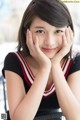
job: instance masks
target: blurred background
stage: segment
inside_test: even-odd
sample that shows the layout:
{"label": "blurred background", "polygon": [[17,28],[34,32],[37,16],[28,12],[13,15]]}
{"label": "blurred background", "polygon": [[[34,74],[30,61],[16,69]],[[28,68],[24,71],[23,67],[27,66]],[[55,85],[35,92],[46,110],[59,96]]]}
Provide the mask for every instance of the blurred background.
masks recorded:
{"label": "blurred background", "polygon": [[[9,53],[8,52],[14,51],[16,50],[17,42],[17,35],[20,23],[23,13],[31,0],[15,0],[17,1],[11,0],[0,0],[0,119],[1,117],[1,113],[5,113],[6,106],[4,105],[6,104],[8,108],[7,101],[5,101],[6,97],[5,90],[6,92],[5,79],[3,79],[2,72],[1,73],[2,69],[5,56]],[[75,50],[79,50],[80,52],[80,12],[79,14],[80,6],[80,2],[65,2],[65,3],[69,9],[70,12],[73,20],[75,33],[73,49]]]}

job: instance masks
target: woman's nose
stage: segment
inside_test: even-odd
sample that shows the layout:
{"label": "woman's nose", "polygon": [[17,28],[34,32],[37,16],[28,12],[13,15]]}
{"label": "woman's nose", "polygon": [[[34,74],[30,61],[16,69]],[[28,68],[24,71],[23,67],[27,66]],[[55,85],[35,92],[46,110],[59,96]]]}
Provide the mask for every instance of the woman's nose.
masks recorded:
{"label": "woman's nose", "polygon": [[55,37],[52,35],[47,35],[44,41],[45,45],[49,46],[53,46],[55,43]]}

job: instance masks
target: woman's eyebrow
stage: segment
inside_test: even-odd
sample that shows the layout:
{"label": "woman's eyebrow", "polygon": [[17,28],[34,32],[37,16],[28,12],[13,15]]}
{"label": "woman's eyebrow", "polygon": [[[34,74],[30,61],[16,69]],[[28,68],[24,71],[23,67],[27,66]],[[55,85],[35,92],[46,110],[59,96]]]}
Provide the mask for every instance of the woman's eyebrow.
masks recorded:
{"label": "woman's eyebrow", "polygon": [[35,26],[34,28],[40,29],[44,29],[44,27],[40,26]]}
{"label": "woman's eyebrow", "polygon": [[58,30],[65,31],[65,29],[61,28],[56,28],[55,32],[56,31]]}

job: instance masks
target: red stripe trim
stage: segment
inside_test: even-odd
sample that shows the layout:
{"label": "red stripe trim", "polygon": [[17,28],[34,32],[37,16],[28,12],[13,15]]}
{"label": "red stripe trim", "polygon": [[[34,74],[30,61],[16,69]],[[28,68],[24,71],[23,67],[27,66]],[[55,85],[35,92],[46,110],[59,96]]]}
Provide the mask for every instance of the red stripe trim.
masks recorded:
{"label": "red stripe trim", "polygon": [[18,53],[22,60],[25,65],[26,69],[27,69],[30,76],[32,80],[34,80],[34,76],[27,63],[25,60],[23,55],[22,54],[18,52]]}
{"label": "red stripe trim", "polygon": [[53,83],[45,89],[46,93],[53,85],[54,87],[54,83]]}
{"label": "red stripe trim", "polygon": [[35,78],[35,76],[32,71],[30,67],[27,62],[26,60],[26,62],[27,66],[34,78]]}
{"label": "red stripe trim", "polygon": [[69,59],[65,59],[65,62],[62,70],[64,70],[67,62],[68,60]]}
{"label": "red stripe trim", "polygon": [[32,85],[28,78],[28,76],[26,74],[22,64],[21,63],[22,70],[25,80],[30,87]]}
{"label": "red stripe trim", "polygon": [[[34,75],[32,71],[27,63],[28,62],[25,62],[24,56],[20,53],[18,51],[18,53],[23,61],[26,67],[26,69],[27,67],[29,71],[30,70],[33,75]],[[49,88],[44,91],[44,95],[45,93],[46,95],[50,93],[51,95],[52,92],[50,91],[53,91],[54,85],[53,84],[55,83],[52,83],[49,87]],[[31,75],[30,72],[29,74]],[[28,80],[29,80],[29,79],[28,78]]]}
{"label": "red stripe trim", "polygon": [[[33,73],[29,66],[28,63],[25,62],[25,60],[21,53],[17,52],[17,53],[20,57],[21,59],[22,60],[27,70],[28,70],[30,76],[31,75],[30,77],[32,76],[33,77],[35,75]],[[49,88],[45,90],[44,95],[46,97],[49,96],[55,92],[55,86],[53,84],[55,84],[53,83],[49,86]],[[20,60],[19,60],[22,68],[22,70],[24,77],[29,86],[31,86],[33,84],[30,81],[23,66],[24,67]],[[67,62],[67,60],[64,61],[64,63],[62,64],[63,70],[65,67]],[[18,57],[15,52],[15,54]],[[66,71],[66,74],[67,74],[67,71]],[[31,74],[32,73],[32,75]],[[18,58],[19,59],[19,58]],[[69,65],[68,65],[69,66]],[[30,71],[29,71],[30,70]],[[53,85],[53,86],[52,86]],[[52,87],[52,88],[51,88]]]}
{"label": "red stripe trim", "polygon": [[70,69],[73,62],[73,60],[71,59],[67,68],[66,72],[65,73],[65,77],[67,77]]}
{"label": "red stripe trim", "polygon": [[25,64],[29,70],[33,77],[35,77],[30,67],[27,62],[24,58],[25,58],[23,54],[20,53],[23,59]]}
{"label": "red stripe trim", "polygon": [[[54,92],[53,89],[54,89],[54,83],[51,84],[48,89],[47,89],[44,91],[44,96],[46,96],[52,94]],[[24,56],[22,56],[22,54],[19,53],[18,51],[19,57],[20,56],[26,67],[26,68],[28,68],[28,70],[31,70],[31,72],[33,75],[32,70],[30,68],[29,65],[25,62]],[[28,81],[29,83],[30,81]],[[30,80],[28,79],[28,80]]]}
{"label": "red stripe trim", "polygon": [[52,83],[47,90],[46,88],[44,93],[47,93],[53,89],[54,85],[54,83]]}
{"label": "red stripe trim", "polygon": [[65,59],[62,64],[61,68],[63,69],[66,61],[66,59]]}
{"label": "red stripe trim", "polygon": [[17,57],[20,63],[22,70],[22,74],[23,72],[24,79],[28,84],[30,87],[32,85],[29,80],[27,76],[22,63],[16,54],[17,53],[14,53]]}
{"label": "red stripe trim", "polygon": [[43,97],[44,98],[48,98],[50,96],[54,95],[56,91],[55,89],[52,93],[45,96],[44,94]]}

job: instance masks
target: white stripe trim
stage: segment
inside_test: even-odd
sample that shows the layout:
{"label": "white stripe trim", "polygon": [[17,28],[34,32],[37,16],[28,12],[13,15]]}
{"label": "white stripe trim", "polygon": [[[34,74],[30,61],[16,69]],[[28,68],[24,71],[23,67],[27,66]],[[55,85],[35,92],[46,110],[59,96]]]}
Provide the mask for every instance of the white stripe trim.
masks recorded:
{"label": "white stripe trim", "polygon": [[19,59],[23,66],[26,74],[27,74],[28,77],[30,82],[31,82],[32,85],[33,83],[33,81],[30,76],[26,68],[24,63],[18,53],[15,53]]}
{"label": "white stripe trim", "polygon": [[65,66],[66,60],[66,58],[65,60],[61,68],[62,68],[62,71]]}
{"label": "white stripe trim", "polygon": [[[32,73],[24,59],[23,60],[24,62],[26,67],[27,67],[28,70],[32,78],[34,79],[34,77]],[[32,79],[32,81],[33,81],[33,80]]]}
{"label": "white stripe trim", "polygon": [[[24,63],[18,53],[15,53],[19,59],[23,66],[26,74],[27,74],[27,76],[31,84],[33,84],[33,81],[28,72],[26,68]],[[44,92],[45,93],[42,95],[47,96],[49,95],[55,91],[55,88],[54,83],[53,83],[49,90]],[[28,67],[28,69],[29,69],[29,68]],[[30,73],[31,73],[31,72],[30,71]]]}
{"label": "white stripe trim", "polygon": [[32,78],[34,79],[34,76],[26,63],[25,64]]}
{"label": "white stripe trim", "polygon": [[45,93],[46,93],[52,90],[54,86],[54,83],[53,83],[50,88],[49,90],[45,90],[44,94]]}
{"label": "white stripe trim", "polygon": [[46,93],[43,94],[45,97],[49,95],[55,91],[55,87],[53,87],[53,88],[50,92],[45,94]]}
{"label": "white stripe trim", "polygon": [[69,64],[71,59],[68,59],[68,60],[63,71],[64,72],[64,76],[66,72],[68,68],[68,66]]}

